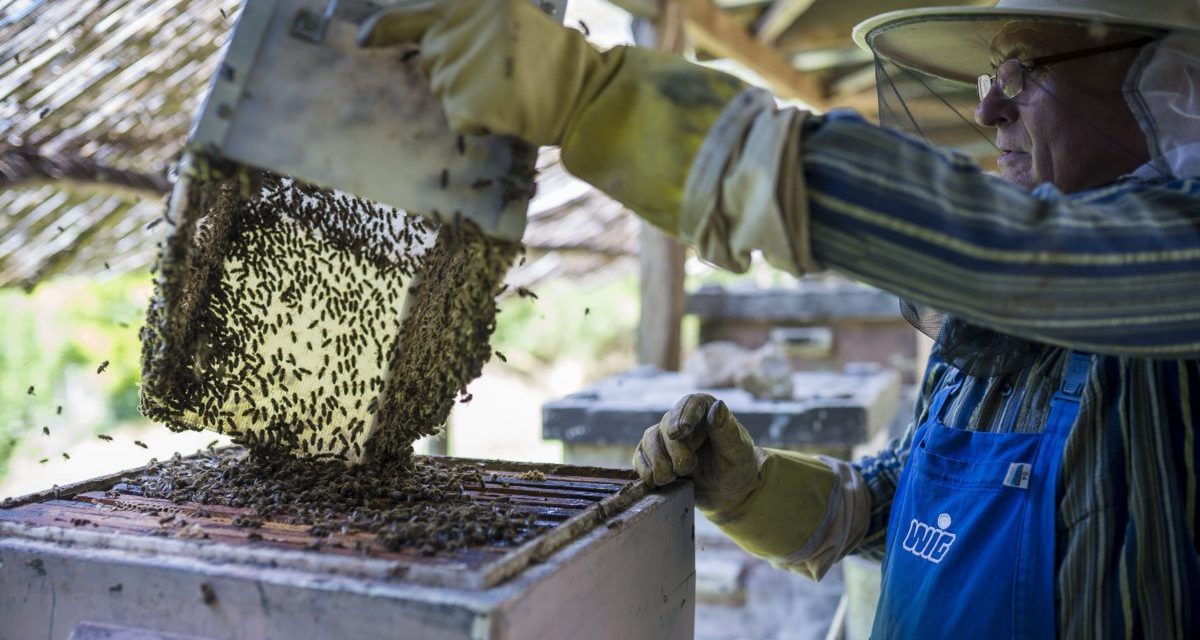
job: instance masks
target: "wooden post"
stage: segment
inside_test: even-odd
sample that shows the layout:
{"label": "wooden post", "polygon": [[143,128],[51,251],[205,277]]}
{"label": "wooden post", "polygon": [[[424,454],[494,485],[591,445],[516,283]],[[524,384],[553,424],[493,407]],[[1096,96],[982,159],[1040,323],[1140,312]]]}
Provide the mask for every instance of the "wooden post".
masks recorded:
{"label": "wooden post", "polygon": [[[641,228],[639,243],[640,281],[640,315],[638,333],[638,362],[655,366],[666,371],[679,370],[681,355],[681,324],[684,311],[684,267],[687,247],[643,221]],[[656,48],[674,53],[683,53],[686,47],[684,31],[684,9],[672,0],[665,0],[654,23],[640,23],[635,26],[635,40],[639,45]]]}
{"label": "wooden post", "polygon": [[673,371],[679,369],[681,354],[681,323],[684,310],[684,275],[685,247],[677,241],[643,222],[640,239],[640,288],[641,310],[638,334],[638,360],[640,364],[651,364],[663,370]]}

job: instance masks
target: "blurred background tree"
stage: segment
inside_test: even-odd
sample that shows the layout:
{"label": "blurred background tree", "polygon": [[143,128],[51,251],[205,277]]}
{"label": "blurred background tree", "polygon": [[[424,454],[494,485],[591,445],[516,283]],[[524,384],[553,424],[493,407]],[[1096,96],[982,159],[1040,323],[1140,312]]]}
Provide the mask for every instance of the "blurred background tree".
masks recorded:
{"label": "blurred background tree", "polygon": [[70,277],[47,282],[31,293],[10,289],[0,290],[0,326],[5,327],[0,338],[0,376],[0,484],[6,478],[16,453],[26,459],[61,458],[61,454],[91,436],[120,430],[123,426],[143,427],[147,424],[137,411],[140,342],[137,335],[150,289],[149,279],[144,272],[105,279]]}

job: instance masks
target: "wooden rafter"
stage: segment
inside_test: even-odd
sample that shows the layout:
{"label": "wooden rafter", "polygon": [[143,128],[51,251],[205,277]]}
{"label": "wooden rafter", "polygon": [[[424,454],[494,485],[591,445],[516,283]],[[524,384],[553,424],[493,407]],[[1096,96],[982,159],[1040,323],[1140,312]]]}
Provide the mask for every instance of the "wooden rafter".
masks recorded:
{"label": "wooden rafter", "polygon": [[718,56],[731,59],[752,70],[770,84],[775,93],[785,98],[800,100],[816,108],[822,108],[826,105],[824,91],[815,77],[796,71],[785,56],[775,49],[757,40],[741,25],[709,0],[672,0],[684,8],[686,12],[686,27],[689,37],[697,46]]}
{"label": "wooden rafter", "polygon": [[[680,7],[685,16],[685,28],[688,38],[695,46],[716,56],[733,60],[749,69],[764,79],[778,96],[805,102],[815,108],[822,109],[827,107],[825,93],[816,77],[796,71],[791,65],[787,57],[777,50],[755,38],[745,27],[709,0],[662,0]],[[658,18],[661,11],[658,3],[651,0],[613,0],[615,4],[635,15],[648,18]]]}
{"label": "wooden rafter", "polygon": [[813,4],[816,0],[774,0],[758,22],[756,33],[758,39],[767,44],[774,44],[783,33]]}

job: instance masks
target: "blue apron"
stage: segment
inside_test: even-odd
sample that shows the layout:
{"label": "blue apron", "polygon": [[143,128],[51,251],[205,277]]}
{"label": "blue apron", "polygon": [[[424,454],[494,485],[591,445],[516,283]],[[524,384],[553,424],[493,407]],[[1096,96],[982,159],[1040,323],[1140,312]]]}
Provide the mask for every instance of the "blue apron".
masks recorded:
{"label": "blue apron", "polygon": [[992,433],[949,428],[940,421],[943,408],[962,383],[956,371],[934,397],[926,422],[919,426],[891,508],[879,603],[872,638],[998,638],[1055,638],[1056,629],[1054,579],[1057,478],[1065,442],[1079,410],[1079,402],[1090,365],[1091,355],[1071,352],[1062,386],[1052,399],[1046,425],[1042,433]]}

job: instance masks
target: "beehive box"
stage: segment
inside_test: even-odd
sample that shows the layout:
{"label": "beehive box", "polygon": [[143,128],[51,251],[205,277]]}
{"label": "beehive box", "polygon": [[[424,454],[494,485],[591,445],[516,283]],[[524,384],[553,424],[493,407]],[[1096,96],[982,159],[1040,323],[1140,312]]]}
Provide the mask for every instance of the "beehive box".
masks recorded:
{"label": "beehive box", "polygon": [[[250,510],[157,500],[111,490],[128,471],[10,501],[0,511],[0,638],[220,638],[224,639],[305,638],[691,638],[694,612],[694,575],[692,489],[687,483],[649,494],[631,472],[597,468],[448,459],[443,463],[482,466],[486,485],[464,489],[473,501],[506,499],[547,527],[536,537],[516,547],[482,546],[427,555],[414,550],[384,551],[356,543],[354,533],[314,550],[301,527],[269,520],[253,531],[231,526],[231,519]],[[168,515],[186,519],[194,536],[163,538],[159,521]]]}

